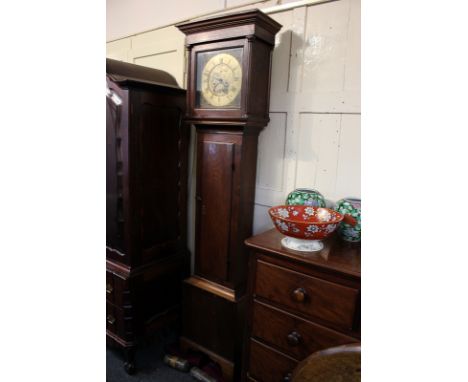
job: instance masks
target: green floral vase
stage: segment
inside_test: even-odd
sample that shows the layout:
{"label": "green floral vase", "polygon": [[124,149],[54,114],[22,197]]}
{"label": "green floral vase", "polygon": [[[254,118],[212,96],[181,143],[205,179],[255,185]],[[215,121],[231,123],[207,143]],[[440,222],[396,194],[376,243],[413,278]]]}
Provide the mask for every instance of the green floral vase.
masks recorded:
{"label": "green floral vase", "polygon": [[361,199],[355,198],[344,198],[337,202],[334,209],[340,213],[344,215],[344,219],[340,225],[338,229],[338,233],[343,240],[351,242],[361,242]]}
{"label": "green floral vase", "polygon": [[288,205],[304,205],[314,207],[326,207],[325,199],[322,194],[315,190],[302,188],[303,189],[297,189],[288,194],[285,204]]}

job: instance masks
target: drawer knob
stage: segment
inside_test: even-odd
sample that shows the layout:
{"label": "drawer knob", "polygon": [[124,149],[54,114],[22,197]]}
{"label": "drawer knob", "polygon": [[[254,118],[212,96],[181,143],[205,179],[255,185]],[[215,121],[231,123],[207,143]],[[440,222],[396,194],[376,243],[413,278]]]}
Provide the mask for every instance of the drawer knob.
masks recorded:
{"label": "drawer knob", "polygon": [[107,316],[107,322],[112,325],[114,324],[116,320],[114,316],[110,314],[108,315]]}
{"label": "drawer knob", "polygon": [[113,292],[113,288],[111,284],[109,283],[107,283],[106,286],[106,292],[107,294],[111,294]]}
{"label": "drawer knob", "polygon": [[300,287],[300,288],[295,289],[292,293],[292,297],[294,301],[299,302],[304,302],[307,296],[307,293],[305,289]]}
{"label": "drawer knob", "polygon": [[285,375],[283,379],[283,382],[291,382],[292,380],[292,375],[293,374],[289,373]]}
{"label": "drawer knob", "polygon": [[298,332],[294,331],[292,331],[292,332],[288,334],[287,339],[288,344],[291,346],[298,346],[301,341],[301,336]]}

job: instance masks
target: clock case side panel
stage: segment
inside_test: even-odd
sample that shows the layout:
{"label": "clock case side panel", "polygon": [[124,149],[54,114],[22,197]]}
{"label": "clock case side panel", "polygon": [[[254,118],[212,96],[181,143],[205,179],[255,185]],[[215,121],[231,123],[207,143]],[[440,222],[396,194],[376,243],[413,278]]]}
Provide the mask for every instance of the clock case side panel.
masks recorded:
{"label": "clock case side panel", "polygon": [[232,259],[229,276],[237,299],[245,295],[247,283],[249,255],[243,242],[252,235],[255,194],[256,174],[256,168],[259,130],[255,128],[250,129],[246,128],[243,135],[242,154],[239,175],[239,203],[237,207],[236,228],[235,236],[232,236],[231,253]]}
{"label": "clock case side panel", "polygon": [[255,74],[249,77],[249,82],[246,87],[251,90],[247,93],[246,112],[248,120],[255,121],[262,126],[266,126],[269,122],[270,88],[271,83],[270,79],[271,75],[272,55],[273,47],[254,36],[248,36],[249,46],[249,50],[251,54],[249,62],[253,69],[255,67]]}
{"label": "clock case side panel", "polygon": [[[187,93],[187,119],[192,122],[201,121],[209,122],[214,121],[219,124],[220,120],[231,121],[235,123],[246,119],[246,104],[247,102],[245,88],[246,90],[249,79],[249,65],[248,61],[250,56],[249,45],[245,39],[236,39],[233,40],[205,43],[188,46],[189,54],[189,78]],[[242,71],[242,81],[240,99],[240,108],[213,108],[205,109],[196,107],[197,56],[198,53],[205,52],[221,51],[236,48],[242,48],[243,59],[241,63]]]}
{"label": "clock case side panel", "polygon": [[166,87],[143,87],[133,87],[130,98],[131,110],[130,149],[133,160],[131,165],[132,215],[133,228],[132,233],[134,249],[132,260],[132,266],[143,265],[174,254],[187,252],[186,242],[187,230],[186,224],[187,170],[189,127],[184,121],[185,109],[185,91]]}

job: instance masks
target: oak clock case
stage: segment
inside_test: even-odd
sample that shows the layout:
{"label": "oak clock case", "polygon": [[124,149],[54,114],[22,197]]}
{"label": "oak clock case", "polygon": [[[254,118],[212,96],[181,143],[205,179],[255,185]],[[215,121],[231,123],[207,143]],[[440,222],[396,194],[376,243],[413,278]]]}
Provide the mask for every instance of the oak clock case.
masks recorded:
{"label": "oak clock case", "polygon": [[196,193],[194,274],[183,282],[182,348],[191,348],[203,351],[221,365],[226,381],[240,381],[242,342],[245,320],[248,255],[243,243],[252,233],[258,135],[269,122],[269,100],[271,65],[271,56],[275,41],[274,36],[282,26],[258,10],[251,10],[177,25],[185,35],[188,54],[187,109],[186,121],[196,127]]}

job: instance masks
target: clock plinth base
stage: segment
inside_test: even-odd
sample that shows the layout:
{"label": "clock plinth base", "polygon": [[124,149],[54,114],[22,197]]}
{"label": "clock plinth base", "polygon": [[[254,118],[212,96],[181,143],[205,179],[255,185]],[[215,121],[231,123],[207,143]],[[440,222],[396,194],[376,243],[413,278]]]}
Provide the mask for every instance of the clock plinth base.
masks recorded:
{"label": "clock plinth base", "polygon": [[196,343],[185,337],[180,337],[180,346],[183,351],[187,351],[190,349],[201,352],[207,355],[212,360],[220,365],[223,375],[224,380],[227,382],[232,382],[234,381],[233,377],[234,373],[234,363],[226,359]]}
{"label": "clock plinth base", "polygon": [[228,381],[240,381],[241,369],[242,347],[247,298],[235,298],[234,291],[227,292],[227,288],[207,280],[194,276],[184,281],[183,290],[183,321],[181,347],[186,349],[190,348],[202,351],[221,366],[224,378]]}

